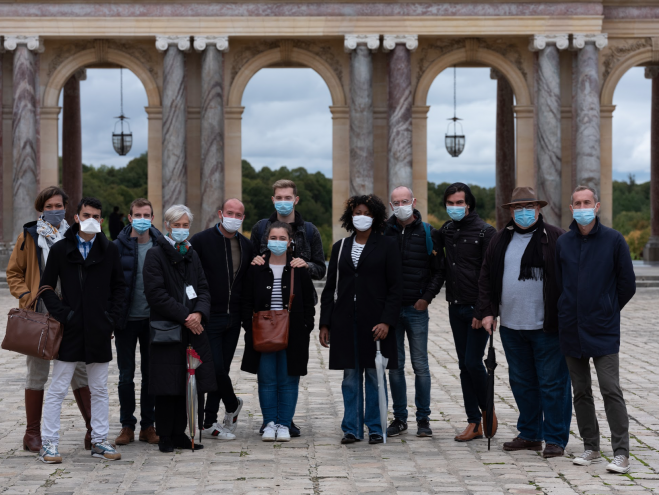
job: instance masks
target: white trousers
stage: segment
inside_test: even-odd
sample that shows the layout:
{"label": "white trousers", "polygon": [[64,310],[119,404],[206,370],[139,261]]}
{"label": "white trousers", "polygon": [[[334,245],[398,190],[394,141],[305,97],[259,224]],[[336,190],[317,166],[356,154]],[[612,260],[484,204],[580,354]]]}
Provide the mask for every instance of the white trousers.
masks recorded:
{"label": "white trousers", "polygon": [[[49,441],[58,446],[59,440],[60,420],[62,403],[66,396],[73,376],[78,363],[53,360],[52,381],[47,391],[43,408],[42,441]],[[92,363],[86,365],[89,387],[91,395],[91,413],[92,443],[97,443],[106,440],[109,432],[109,396],[107,386],[109,363]]]}

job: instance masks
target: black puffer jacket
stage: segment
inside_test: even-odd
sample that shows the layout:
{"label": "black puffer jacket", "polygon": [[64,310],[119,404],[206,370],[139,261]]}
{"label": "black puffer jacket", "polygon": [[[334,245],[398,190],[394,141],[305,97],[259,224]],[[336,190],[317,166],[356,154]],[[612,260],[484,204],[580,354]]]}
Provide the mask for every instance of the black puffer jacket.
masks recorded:
{"label": "black puffer jacket", "polygon": [[480,307],[476,304],[479,298],[479,277],[483,260],[491,239],[496,233],[496,229],[482,220],[476,212],[471,212],[460,221],[448,221],[438,230],[434,232],[437,249],[440,254],[444,253],[440,269],[441,275],[440,288],[442,283],[446,280],[446,298],[449,303],[470,305],[474,305],[474,318],[481,320]]}
{"label": "black puffer jacket", "polygon": [[[403,291],[402,306],[414,305],[420,298],[430,303],[439,292],[441,288],[441,276],[439,272],[439,265],[437,256],[438,252],[433,245],[433,253],[429,255],[426,240],[426,233],[420,212],[414,210],[414,222],[404,227],[399,224],[396,217],[392,215],[385,225],[384,235],[395,237],[397,240],[402,259],[403,275]],[[431,236],[433,230],[430,226]]]}
{"label": "black puffer jacket", "polygon": [[[199,335],[194,334],[184,326],[186,319],[190,313],[199,312],[202,316],[202,325],[206,323],[210,316],[210,291],[198,256],[191,245],[184,257],[162,236],[157,239],[155,246],[147,252],[143,272],[146,299],[149,304],[151,321],[165,321],[176,322],[182,325],[182,342],[175,344],[150,344],[150,370],[149,393],[155,395],[184,395],[186,390],[187,374],[186,349],[189,343],[197,351],[203,363],[196,371],[197,386],[200,394],[216,390],[217,386],[210,346],[206,330]],[[185,286],[192,285],[197,297],[191,300],[186,297],[184,302]]]}

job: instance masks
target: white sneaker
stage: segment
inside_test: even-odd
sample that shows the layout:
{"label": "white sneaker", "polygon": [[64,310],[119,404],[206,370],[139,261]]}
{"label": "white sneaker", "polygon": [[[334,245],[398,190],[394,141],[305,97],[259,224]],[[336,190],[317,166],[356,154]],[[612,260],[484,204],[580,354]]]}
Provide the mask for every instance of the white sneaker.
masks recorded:
{"label": "white sneaker", "polygon": [[279,442],[289,442],[291,438],[290,435],[289,428],[285,426],[281,425],[276,425],[276,440]]}
{"label": "white sneaker", "polygon": [[592,464],[590,463],[596,463],[601,461],[602,459],[599,451],[585,450],[583,454],[573,459],[573,464],[583,466],[587,466]]}
{"label": "white sneaker", "polygon": [[222,440],[233,440],[237,437],[222,425],[216,422],[209,428],[201,430],[205,436]]}
{"label": "white sneaker", "polygon": [[624,474],[629,472],[631,468],[629,462],[629,458],[623,455],[618,455],[614,457],[612,462],[607,465],[606,470],[612,472],[617,473]]}
{"label": "white sneaker", "polygon": [[263,433],[262,437],[262,441],[267,442],[273,442],[276,440],[277,432],[277,426],[271,420],[266,426]]}
{"label": "white sneaker", "polygon": [[238,407],[234,412],[230,413],[225,413],[223,424],[224,428],[231,433],[235,433],[237,426],[237,420],[241,410],[243,406],[243,401],[241,397],[237,397],[238,403]]}

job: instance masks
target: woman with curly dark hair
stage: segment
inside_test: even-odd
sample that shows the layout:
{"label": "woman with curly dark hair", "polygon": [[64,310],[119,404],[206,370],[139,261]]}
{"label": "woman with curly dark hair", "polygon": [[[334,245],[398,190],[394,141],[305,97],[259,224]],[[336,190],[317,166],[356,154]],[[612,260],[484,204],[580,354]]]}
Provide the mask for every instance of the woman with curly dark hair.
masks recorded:
{"label": "woman with curly dark hair", "polygon": [[345,435],[340,443],[349,444],[364,439],[364,423],[369,428],[369,444],[383,443],[383,430],[387,425],[380,425],[377,378],[375,369],[376,341],[380,339],[382,354],[389,359],[388,368],[397,368],[397,347],[395,333],[390,331],[398,320],[402,295],[402,265],[396,238],[381,235],[386,219],[386,208],[381,199],[373,195],[351,196],[341,218],[342,226],[352,235],[334,244],[329,263],[327,281],[321,297],[320,342],[323,347],[330,347],[330,334],[332,342],[330,350],[330,369],[344,370],[342,389],[344,404],[344,414],[341,427]]}

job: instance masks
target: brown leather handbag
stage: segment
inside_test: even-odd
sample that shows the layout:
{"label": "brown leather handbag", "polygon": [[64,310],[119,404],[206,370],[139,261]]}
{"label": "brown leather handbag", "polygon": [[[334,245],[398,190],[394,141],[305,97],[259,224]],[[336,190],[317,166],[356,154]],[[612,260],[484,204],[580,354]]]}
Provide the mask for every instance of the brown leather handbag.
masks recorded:
{"label": "brown leather handbag", "polygon": [[252,320],[252,329],[253,347],[256,352],[275,352],[288,348],[288,341],[290,321],[290,312],[294,296],[294,269],[291,267],[290,297],[287,310],[273,310],[254,312]]}
{"label": "brown leather handbag", "polygon": [[57,358],[63,335],[63,325],[48,314],[39,313],[35,311],[37,302],[43,292],[54,289],[49,286],[42,286],[27,306],[21,309],[15,308],[9,310],[5,337],[1,345],[3,349],[46,360],[52,360]]}

